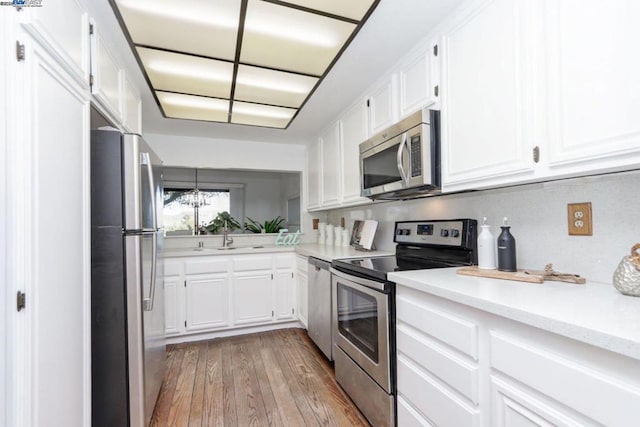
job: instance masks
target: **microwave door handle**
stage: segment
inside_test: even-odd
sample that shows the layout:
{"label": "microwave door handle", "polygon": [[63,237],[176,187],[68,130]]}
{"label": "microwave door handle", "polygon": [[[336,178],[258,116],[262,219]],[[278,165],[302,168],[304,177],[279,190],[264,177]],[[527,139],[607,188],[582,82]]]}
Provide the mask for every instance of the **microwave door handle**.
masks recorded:
{"label": "microwave door handle", "polygon": [[399,145],[397,153],[397,164],[398,170],[403,181],[406,187],[409,185],[409,177],[404,169],[403,162],[403,156],[404,150],[407,146],[407,134],[406,132],[402,135],[402,139]]}

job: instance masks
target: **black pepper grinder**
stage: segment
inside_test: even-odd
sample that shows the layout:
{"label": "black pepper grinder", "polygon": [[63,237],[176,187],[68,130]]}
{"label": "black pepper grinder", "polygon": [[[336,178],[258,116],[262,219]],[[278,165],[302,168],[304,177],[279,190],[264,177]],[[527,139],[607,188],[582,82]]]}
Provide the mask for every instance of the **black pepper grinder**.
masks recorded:
{"label": "black pepper grinder", "polygon": [[516,264],[516,240],[510,232],[510,228],[507,224],[508,219],[504,216],[503,222],[503,226],[500,227],[502,231],[497,240],[498,256],[498,271],[515,272],[517,271]]}

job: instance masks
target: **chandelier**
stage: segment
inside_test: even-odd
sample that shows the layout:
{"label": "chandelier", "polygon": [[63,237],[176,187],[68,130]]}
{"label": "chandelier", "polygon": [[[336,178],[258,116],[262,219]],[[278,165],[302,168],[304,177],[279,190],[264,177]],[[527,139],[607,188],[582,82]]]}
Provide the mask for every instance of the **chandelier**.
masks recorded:
{"label": "chandelier", "polygon": [[198,186],[198,169],[195,169],[195,188],[185,194],[185,200],[188,205],[195,207],[205,206],[209,204],[207,197],[204,196],[204,194],[200,193]]}

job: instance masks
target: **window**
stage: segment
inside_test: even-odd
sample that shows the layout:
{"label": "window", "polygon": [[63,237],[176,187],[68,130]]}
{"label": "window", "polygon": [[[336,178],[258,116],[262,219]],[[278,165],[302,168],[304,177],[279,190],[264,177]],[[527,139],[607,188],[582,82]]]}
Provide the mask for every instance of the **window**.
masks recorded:
{"label": "window", "polygon": [[231,199],[229,189],[199,189],[197,193],[197,200],[193,189],[187,188],[165,188],[164,193],[164,204],[163,215],[165,235],[195,235],[196,224],[201,226],[208,223],[216,217],[219,212],[227,211],[231,211]]}

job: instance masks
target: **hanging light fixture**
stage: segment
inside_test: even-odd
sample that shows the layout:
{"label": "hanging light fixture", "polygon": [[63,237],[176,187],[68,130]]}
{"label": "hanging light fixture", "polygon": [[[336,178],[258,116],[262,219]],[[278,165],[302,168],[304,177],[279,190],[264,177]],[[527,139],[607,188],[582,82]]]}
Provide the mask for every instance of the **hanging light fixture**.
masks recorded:
{"label": "hanging light fixture", "polygon": [[200,193],[198,186],[198,169],[195,169],[195,188],[189,192],[185,195],[187,203],[188,204],[193,207],[197,207],[204,206],[208,205],[209,203],[207,199],[204,195]]}

